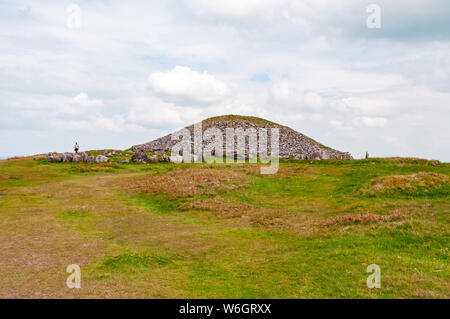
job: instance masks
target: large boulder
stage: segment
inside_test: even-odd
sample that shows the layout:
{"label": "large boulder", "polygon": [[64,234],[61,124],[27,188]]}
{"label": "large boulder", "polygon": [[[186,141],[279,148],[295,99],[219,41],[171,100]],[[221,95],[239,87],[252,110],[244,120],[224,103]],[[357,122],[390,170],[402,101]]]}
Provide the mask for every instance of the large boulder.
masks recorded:
{"label": "large boulder", "polygon": [[187,162],[189,159],[191,164],[192,163],[198,162],[199,157],[196,155],[187,155],[187,161],[186,159],[185,161],[185,156],[179,155],[173,155],[169,157],[170,162],[179,163],[183,162]]}
{"label": "large boulder", "polygon": [[163,162],[169,162],[170,160],[169,155],[168,157],[165,153],[163,154],[162,155],[160,161]]}
{"label": "large boulder", "polygon": [[54,162],[57,163],[62,162],[62,156],[60,155],[56,155],[52,158],[54,158]]}
{"label": "large boulder", "polygon": [[308,159],[321,160],[322,158],[322,156],[320,152],[313,152],[310,158]]}
{"label": "large boulder", "polygon": [[95,162],[98,163],[104,163],[108,162],[108,158],[106,156],[102,155],[98,155],[95,159]]}
{"label": "large boulder", "polygon": [[330,155],[332,154],[328,154],[326,151],[322,151],[321,154],[321,159],[330,159]]}
{"label": "large boulder", "polygon": [[302,160],[306,159],[306,156],[303,154],[294,154],[293,153],[292,158],[300,160]]}
{"label": "large boulder", "polygon": [[134,155],[132,155],[132,161],[136,163],[144,163],[148,161],[148,156],[146,152],[138,149],[139,150],[136,150]]}
{"label": "large boulder", "polygon": [[87,153],[83,152],[82,154],[81,152],[81,161],[86,162],[88,158],[88,157]]}
{"label": "large boulder", "polygon": [[129,159],[121,159],[117,162],[122,163],[129,163]]}
{"label": "large boulder", "polygon": [[153,163],[155,163],[159,162],[159,159],[157,155],[154,155],[150,157],[148,161],[148,162]]}
{"label": "large boulder", "polygon": [[81,156],[76,154],[75,156],[74,154],[72,161],[75,162],[80,162],[81,160]]}
{"label": "large boulder", "polygon": [[62,156],[61,156],[56,153],[48,153],[46,157],[47,162],[52,163],[57,163],[62,161]]}
{"label": "large boulder", "polygon": [[352,155],[348,152],[345,152],[339,155],[340,159],[349,160],[353,159]]}
{"label": "large boulder", "polygon": [[88,156],[86,160],[87,163],[94,163],[95,161],[95,157],[93,156]]}
{"label": "large boulder", "polygon": [[174,155],[170,156],[170,162],[177,163],[182,163],[183,161],[183,156],[177,155]]}
{"label": "large boulder", "polygon": [[62,161],[65,162],[72,162],[73,158],[73,153],[69,153],[67,152],[63,154],[62,157]]}

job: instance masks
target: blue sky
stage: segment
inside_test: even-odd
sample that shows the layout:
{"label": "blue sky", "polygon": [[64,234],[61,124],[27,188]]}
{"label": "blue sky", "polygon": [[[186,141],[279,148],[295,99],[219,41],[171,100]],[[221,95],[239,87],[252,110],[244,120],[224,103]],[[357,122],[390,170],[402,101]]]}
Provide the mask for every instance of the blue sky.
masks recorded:
{"label": "blue sky", "polygon": [[[358,1],[236,0],[221,1],[201,0],[155,1],[16,1],[0,1],[0,156],[22,155],[58,151],[69,151],[76,140],[83,149],[122,148],[145,142],[207,117],[229,113],[259,116],[287,125],[331,147],[362,157],[367,150],[372,156],[412,156],[450,161],[450,18],[450,2],[443,0]],[[370,2],[380,7],[381,28],[371,30],[366,24]]]}

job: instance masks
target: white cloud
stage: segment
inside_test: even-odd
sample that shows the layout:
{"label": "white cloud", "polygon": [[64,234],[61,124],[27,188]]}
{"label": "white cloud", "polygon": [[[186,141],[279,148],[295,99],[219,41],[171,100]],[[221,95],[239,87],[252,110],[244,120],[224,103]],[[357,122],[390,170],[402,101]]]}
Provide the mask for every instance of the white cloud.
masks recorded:
{"label": "white cloud", "polygon": [[395,111],[395,105],[392,101],[385,99],[374,99],[357,97],[351,97],[342,99],[333,103],[333,107],[339,111],[345,113],[352,112],[365,115],[385,115],[390,114]]}
{"label": "white cloud", "polygon": [[312,108],[313,109],[318,109],[322,107],[324,102],[323,101],[322,97],[318,94],[314,92],[309,92],[304,95],[303,100],[304,104],[308,107]]}
{"label": "white cloud", "polygon": [[400,144],[397,137],[393,136],[387,136],[384,140],[386,143],[394,145],[398,145]]}
{"label": "white cloud", "polygon": [[197,119],[201,112],[202,109],[190,107],[182,107],[163,101],[158,98],[150,96],[145,96],[143,97],[134,98],[128,113],[128,120],[133,123],[146,126],[155,127],[181,127],[184,125],[191,124],[193,120]]}
{"label": "white cloud", "polygon": [[71,103],[72,105],[84,107],[89,108],[94,108],[103,107],[104,103],[101,99],[90,99],[87,93],[81,93],[72,98]]}
{"label": "white cloud", "polygon": [[387,119],[382,117],[357,117],[359,118],[355,118],[354,121],[355,125],[359,126],[376,127],[381,127],[386,125],[387,121]]}
{"label": "white cloud", "polygon": [[139,125],[132,123],[128,123],[124,115],[116,115],[112,117],[106,117],[100,116],[96,117],[92,124],[93,128],[97,129],[103,129],[115,132],[145,132],[146,130],[145,128]]}
{"label": "white cloud", "polygon": [[1,108],[5,109],[8,108],[24,114],[28,112],[37,113],[48,116],[50,114],[55,114],[78,115],[86,113],[96,112],[104,106],[103,100],[99,99],[90,99],[87,93],[81,93],[72,97],[59,94],[21,94],[17,92],[0,92],[0,98],[2,102]]}
{"label": "white cloud", "polygon": [[332,119],[332,120],[329,121],[330,125],[334,128],[338,130],[352,130],[353,128],[349,126],[345,126],[342,122],[342,121]]}
{"label": "white cloud", "polygon": [[[0,148],[22,153],[25,148],[43,152],[54,148],[57,138],[66,146],[66,139],[80,132],[88,132],[85,136],[95,148],[106,147],[105,143],[128,146],[146,141],[206,117],[229,113],[260,116],[288,125],[332,147],[362,154],[368,149],[375,157],[396,153],[450,160],[449,139],[441,133],[446,132],[450,115],[450,90],[448,86],[450,59],[449,20],[442,18],[450,4],[439,1],[402,0],[396,1],[379,0],[382,10],[399,19],[383,19],[382,30],[370,30],[365,27],[366,5],[356,0],[331,1],[325,0],[243,0],[213,1],[199,0],[147,2],[138,0],[126,3],[80,2],[83,20],[81,29],[67,29],[66,3],[42,0],[38,4],[25,0],[0,2],[0,11],[6,15],[0,22],[0,133],[9,132],[12,139],[0,139]],[[267,74],[270,81],[257,83],[249,81],[256,74]],[[385,142],[393,135],[402,149]],[[421,34],[425,39],[408,41],[409,36]],[[441,35],[440,42],[426,36],[430,34]],[[374,133],[369,127],[383,127]],[[37,142],[37,136],[47,137]],[[59,124],[56,137],[54,126]]]}
{"label": "white cloud", "polygon": [[110,117],[105,117],[100,114],[96,114],[93,116],[91,116],[87,119],[60,119],[58,118],[50,120],[51,126],[65,131],[75,131],[96,133],[105,132],[125,133],[138,132],[144,132],[149,131],[142,126],[132,123],[128,122],[124,115],[117,115]]}
{"label": "white cloud", "polygon": [[226,20],[238,21],[246,24],[254,22],[275,22],[280,20],[284,20],[303,25],[320,22],[323,16],[333,18],[333,13],[345,11],[349,6],[357,4],[357,0],[342,0],[338,2],[331,2],[327,0],[304,0],[300,1],[294,0],[232,0],[222,1],[200,0],[186,0],[190,8],[198,15],[206,17],[217,17]]}
{"label": "white cloud", "polygon": [[280,10],[289,1],[285,0],[232,0],[222,1],[200,0],[188,0],[187,3],[198,15],[215,15],[226,18],[251,19],[257,18],[267,20],[272,19],[281,13]]}
{"label": "white cloud", "polygon": [[[78,115],[89,114],[93,112],[96,112],[104,106],[103,100],[99,99],[90,99],[87,93],[81,93],[71,98],[68,102],[62,102],[55,107],[55,113],[71,115]],[[68,97],[60,97],[61,100],[66,100]]]}
{"label": "white cloud", "polygon": [[272,98],[276,101],[283,101],[288,99],[291,94],[289,83],[287,80],[283,80],[279,82],[272,85],[271,92]]}
{"label": "white cloud", "polygon": [[[257,24],[264,27],[264,23],[269,27],[277,22],[289,22],[302,28],[312,35],[324,35],[328,37],[346,37],[350,39],[384,39],[406,41],[413,39],[449,39],[450,35],[449,29],[450,24],[447,18],[448,14],[448,3],[442,0],[400,0],[396,1],[378,0],[377,4],[382,8],[382,23],[383,27],[375,32],[365,27],[365,21],[368,16],[366,9],[370,2],[366,2],[358,0],[342,0],[338,1],[320,0],[232,0],[222,1],[200,0],[186,0],[188,6],[199,16],[214,21],[218,19],[223,22],[245,24]],[[384,15],[389,17],[383,20]]]}
{"label": "white cloud", "polygon": [[170,100],[185,102],[212,103],[220,101],[228,96],[230,92],[228,86],[222,81],[209,74],[208,72],[198,72],[190,69],[189,67],[177,66],[171,70],[164,72],[157,72],[150,74],[149,79],[148,77],[150,88],[157,94],[159,94]]}

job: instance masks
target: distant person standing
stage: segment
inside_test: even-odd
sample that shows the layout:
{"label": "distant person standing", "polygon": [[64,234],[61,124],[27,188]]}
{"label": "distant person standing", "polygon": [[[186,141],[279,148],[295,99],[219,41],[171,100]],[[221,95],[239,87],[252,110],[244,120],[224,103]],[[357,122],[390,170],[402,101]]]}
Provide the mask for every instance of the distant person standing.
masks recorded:
{"label": "distant person standing", "polygon": [[78,153],[79,147],[78,143],[76,142],[74,146],[74,149],[75,153]]}

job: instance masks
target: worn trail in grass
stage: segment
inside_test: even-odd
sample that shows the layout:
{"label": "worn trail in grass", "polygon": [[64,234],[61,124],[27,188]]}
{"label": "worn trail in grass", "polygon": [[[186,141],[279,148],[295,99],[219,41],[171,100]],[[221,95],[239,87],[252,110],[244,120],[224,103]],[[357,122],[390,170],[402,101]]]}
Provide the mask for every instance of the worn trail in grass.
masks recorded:
{"label": "worn trail in grass", "polygon": [[[420,298],[449,298],[449,214],[450,208],[448,180],[450,165],[416,160],[318,161],[283,161],[278,173],[272,176],[259,175],[257,165],[155,164],[79,164],[73,163],[47,164],[43,160],[19,159],[0,162],[0,297],[39,297],[204,298]],[[382,288],[373,290],[366,288],[367,266],[374,263],[380,265],[382,273]],[[82,272],[82,289],[66,288],[66,267],[71,264],[79,264]],[[410,176],[405,178],[382,178],[393,175]],[[433,185],[429,184],[429,175],[424,173],[433,173]]]}

